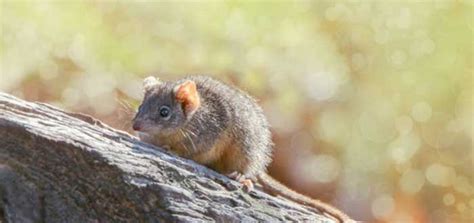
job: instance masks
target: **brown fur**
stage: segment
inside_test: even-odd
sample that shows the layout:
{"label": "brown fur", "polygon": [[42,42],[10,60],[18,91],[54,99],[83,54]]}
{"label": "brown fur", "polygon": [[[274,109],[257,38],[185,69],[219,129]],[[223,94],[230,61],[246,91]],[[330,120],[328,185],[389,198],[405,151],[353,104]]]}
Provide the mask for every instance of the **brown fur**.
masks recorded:
{"label": "brown fur", "polygon": [[215,144],[208,150],[198,154],[194,155],[191,159],[201,164],[209,166],[214,169],[218,171],[223,170],[221,167],[221,162],[219,162],[219,161],[223,155],[229,145],[230,140],[225,134],[221,136],[221,139],[217,140]]}
{"label": "brown fur", "polygon": [[234,141],[225,135],[223,141],[218,141],[218,145],[220,149],[220,153],[210,167],[221,173],[225,174],[229,174],[235,171],[242,173],[247,172],[248,160],[244,154],[242,154],[243,149],[238,147]]}

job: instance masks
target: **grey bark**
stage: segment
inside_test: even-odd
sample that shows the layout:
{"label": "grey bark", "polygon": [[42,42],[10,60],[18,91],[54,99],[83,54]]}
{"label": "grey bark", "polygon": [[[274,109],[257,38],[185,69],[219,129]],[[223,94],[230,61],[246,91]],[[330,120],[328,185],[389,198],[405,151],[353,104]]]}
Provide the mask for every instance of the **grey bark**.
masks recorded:
{"label": "grey bark", "polygon": [[46,104],[27,102],[4,93],[0,93],[0,222],[283,222],[334,222],[313,209],[276,197],[271,196],[257,189],[249,193],[242,191],[240,184],[192,161],[177,157],[161,149],[141,142],[127,133],[114,129],[91,117],[81,114],[69,113]]}

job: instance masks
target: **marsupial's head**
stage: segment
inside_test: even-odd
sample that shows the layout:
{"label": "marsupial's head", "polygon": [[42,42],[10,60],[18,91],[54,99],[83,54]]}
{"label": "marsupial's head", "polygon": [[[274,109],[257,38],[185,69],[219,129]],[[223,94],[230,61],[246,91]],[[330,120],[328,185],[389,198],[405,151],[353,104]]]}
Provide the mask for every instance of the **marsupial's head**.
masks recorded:
{"label": "marsupial's head", "polygon": [[151,76],[144,79],[143,85],[144,91],[144,98],[136,115],[133,120],[133,129],[139,132],[146,133],[150,135],[158,135],[165,136],[174,133],[183,127],[200,106],[200,99],[195,82],[190,80],[187,80],[179,82],[162,82],[154,77]]}

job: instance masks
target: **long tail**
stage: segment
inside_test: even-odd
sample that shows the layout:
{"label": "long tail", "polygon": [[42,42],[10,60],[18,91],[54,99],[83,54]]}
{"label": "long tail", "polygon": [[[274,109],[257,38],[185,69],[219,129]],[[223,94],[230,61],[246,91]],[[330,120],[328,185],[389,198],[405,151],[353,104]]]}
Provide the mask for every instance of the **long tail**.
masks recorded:
{"label": "long tail", "polygon": [[343,223],[356,222],[341,211],[325,203],[318,200],[312,199],[299,193],[292,190],[279,182],[267,174],[263,173],[257,177],[258,181],[262,186],[265,191],[275,196],[279,195],[300,204],[307,205],[316,209],[322,213],[328,215],[333,218],[335,218],[339,221]]}

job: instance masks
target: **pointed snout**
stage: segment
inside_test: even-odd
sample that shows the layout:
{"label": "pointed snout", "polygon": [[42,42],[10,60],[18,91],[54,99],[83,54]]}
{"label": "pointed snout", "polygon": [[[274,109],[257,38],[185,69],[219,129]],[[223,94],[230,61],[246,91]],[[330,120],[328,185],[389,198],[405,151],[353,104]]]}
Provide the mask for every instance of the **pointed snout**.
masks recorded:
{"label": "pointed snout", "polygon": [[132,127],[134,131],[141,131],[143,127],[143,124],[139,121],[134,121],[133,126],[134,127]]}

